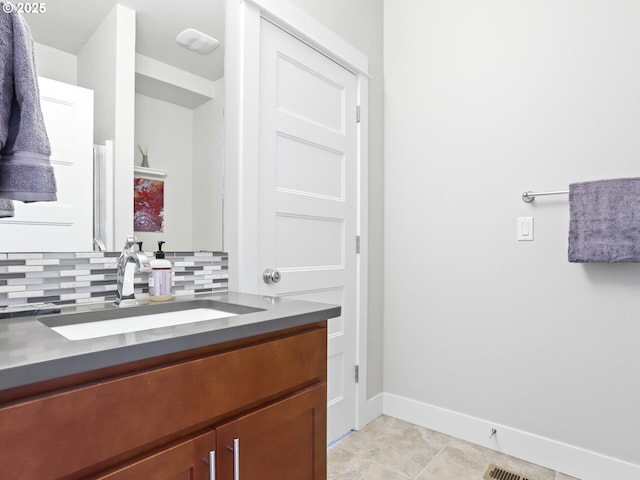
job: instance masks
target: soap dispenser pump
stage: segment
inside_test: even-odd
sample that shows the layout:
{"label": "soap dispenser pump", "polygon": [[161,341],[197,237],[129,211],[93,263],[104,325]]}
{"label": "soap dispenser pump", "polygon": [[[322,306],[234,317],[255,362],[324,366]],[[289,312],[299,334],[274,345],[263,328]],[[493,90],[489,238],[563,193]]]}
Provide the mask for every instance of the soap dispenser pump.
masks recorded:
{"label": "soap dispenser pump", "polygon": [[165,253],[162,249],[163,241],[158,241],[158,251],[155,252],[155,259],[150,261],[151,272],[149,274],[148,284],[149,288],[149,299],[152,301],[166,301],[171,299],[172,266],[170,261],[165,259]]}

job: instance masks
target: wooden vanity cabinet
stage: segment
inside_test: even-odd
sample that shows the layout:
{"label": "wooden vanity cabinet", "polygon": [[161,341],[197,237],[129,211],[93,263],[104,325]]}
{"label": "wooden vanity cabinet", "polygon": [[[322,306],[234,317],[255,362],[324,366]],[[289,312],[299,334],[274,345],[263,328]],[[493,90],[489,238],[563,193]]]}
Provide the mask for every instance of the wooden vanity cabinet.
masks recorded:
{"label": "wooden vanity cabinet", "polygon": [[242,479],[278,480],[286,479],[307,480],[326,479],[326,385],[320,385],[295,395],[217,427],[217,470],[219,479],[235,479],[234,473],[238,470],[237,478]]}
{"label": "wooden vanity cabinet", "polygon": [[210,460],[215,458],[216,432],[212,430],[202,434],[143,457],[141,459],[112,470],[108,473],[92,477],[96,480],[208,480],[216,477],[212,474]]}
{"label": "wooden vanity cabinet", "polygon": [[[85,373],[81,377],[84,383],[41,393],[0,405],[0,464],[3,478],[19,479],[184,480],[210,479],[215,472],[215,480],[264,480],[289,478],[299,480],[326,480],[326,321],[314,324],[212,347],[211,352],[194,351],[191,358],[188,353],[159,359],[151,368],[146,360],[138,371],[130,364],[125,372],[87,382]],[[211,467],[210,456],[215,456],[215,467]]]}
{"label": "wooden vanity cabinet", "polygon": [[96,476],[94,480],[176,480],[245,479],[278,480],[284,479],[317,480],[326,478],[326,435],[323,431],[326,424],[326,385],[319,385],[301,393],[290,396],[280,401],[219,426],[194,438],[184,441],[109,472]]}

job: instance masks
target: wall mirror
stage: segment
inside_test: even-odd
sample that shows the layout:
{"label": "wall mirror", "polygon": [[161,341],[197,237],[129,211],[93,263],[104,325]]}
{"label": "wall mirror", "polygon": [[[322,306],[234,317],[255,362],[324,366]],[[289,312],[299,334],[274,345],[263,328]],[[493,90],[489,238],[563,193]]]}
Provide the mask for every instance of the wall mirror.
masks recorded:
{"label": "wall mirror", "polygon": [[[223,62],[224,50],[225,0],[192,0],[182,3],[171,0],[46,0],[43,11],[22,14],[30,27],[35,44],[38,75],[53,81],[88,89],[93,92],[93,135],[91,156],[107,155],[107,173],[97,163],[90,174],[76,175],[71,183],[59,184],[59,201],[62,188],[78,191],[80,185],[94,185],[91,202],[95,204],[90,221],[106,227],[105,236],[95,243],[93,225],[89,237],[84,233],[77,249],[67,235],[60,245],[51,245],[52,235],[22,224],[13,236],[18,245],[0,244],[0,251],[80,251],[101,249],[119,251],[127,233],[135,233],[146,251],[155,251],[158,240],[164,240],[167,251],[223,250],[224,78]],[[220,44],[213,52],[201,55],[176,43],[177,34],[187,29],[194,29],[217,40]],[[135,56],[135,73],[123,81],[117,61],[122,52],[129,60]],[[13,219],[2,219],[0,228],[5,230],[22,220],[17,216]],[[62,118],[54,128],[62,130],[68,123]],[[122,120],[119,109],[129,111]],[[137,193],[134,207],[134,181]],[[133,209],[136,213],[134,229]],[[89,157],[88,162],[99,161]]]}

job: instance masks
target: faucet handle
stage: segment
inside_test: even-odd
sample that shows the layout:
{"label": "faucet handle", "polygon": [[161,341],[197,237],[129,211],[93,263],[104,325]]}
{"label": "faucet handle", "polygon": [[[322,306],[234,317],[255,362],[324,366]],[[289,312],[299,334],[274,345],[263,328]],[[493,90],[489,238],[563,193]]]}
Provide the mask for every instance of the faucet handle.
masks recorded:
{"label": "faucet handle", "polygon": [[136,237],[133,235],[127,235],[125,243],[123,248],[123,252],[132,250],[134,244],[138,243]]}

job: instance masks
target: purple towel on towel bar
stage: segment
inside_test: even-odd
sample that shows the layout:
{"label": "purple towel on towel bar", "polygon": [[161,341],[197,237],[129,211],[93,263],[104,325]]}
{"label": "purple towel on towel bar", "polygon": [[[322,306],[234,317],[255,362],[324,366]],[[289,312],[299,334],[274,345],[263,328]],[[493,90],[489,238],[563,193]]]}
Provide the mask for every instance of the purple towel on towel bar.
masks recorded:
{"label": "purple towel on towel bar", "polygon": [[640,262],[640,178],[624,178],[571,184],[569,193],[570,217],[568,258],[570,262],[592,262],[603,263],[626,262]]}
{"label": "purple towel on towel bar", "polygon": [[[41,108],[32,37],[29,27],[20,14],[13,9],[9,9],[9,13],[0,12],[0,199],[17,200],[25,202],[56,201],[56,182],[53,168],[50,162],[51,151]],[[0,6],[5,7],[4,2],[0,0]]]}

